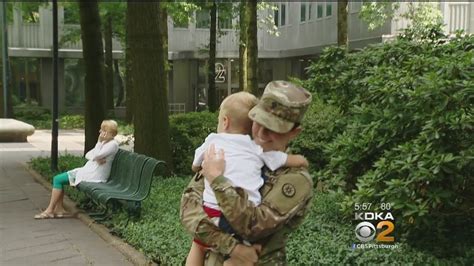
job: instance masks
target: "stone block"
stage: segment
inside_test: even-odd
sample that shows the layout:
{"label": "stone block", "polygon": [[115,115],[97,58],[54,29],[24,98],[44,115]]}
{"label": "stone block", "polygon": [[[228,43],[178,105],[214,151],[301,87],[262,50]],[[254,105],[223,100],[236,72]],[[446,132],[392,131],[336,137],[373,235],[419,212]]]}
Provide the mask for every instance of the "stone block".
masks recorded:
{"label": "stone block", "polygon": [[1,118],[0,121],[0,142],[27,142],[27,136],[34,134],[35,129],[32,125],[13,119],[5,119]]}

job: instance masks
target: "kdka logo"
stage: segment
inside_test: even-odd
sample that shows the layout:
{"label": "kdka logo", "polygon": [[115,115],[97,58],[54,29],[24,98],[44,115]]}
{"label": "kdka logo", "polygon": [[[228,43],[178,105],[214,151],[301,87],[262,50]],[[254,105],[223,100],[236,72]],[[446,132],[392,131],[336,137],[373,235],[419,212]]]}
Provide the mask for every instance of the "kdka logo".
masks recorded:
{"label": "kdka logo", "polygon": [[[354,219],[358,222],[355,228],[355,235],[358,240],[364,244],[354,244],[353,247],[364,248],[369,247],[369,244],[365,244],[375,239],[376,243],[382,243],[390,245],[395,243],[395,238],[393,234],[395,229],[394,223],[395,219],[390,211],[390,204],[381,204],[379,208],[383,211],[377,212],[371,211],[370,208],[373,204],[367,203],[362,204],[356,204],[355,208]],[[375,245],[370,245],[370,247],[381,248]]]}

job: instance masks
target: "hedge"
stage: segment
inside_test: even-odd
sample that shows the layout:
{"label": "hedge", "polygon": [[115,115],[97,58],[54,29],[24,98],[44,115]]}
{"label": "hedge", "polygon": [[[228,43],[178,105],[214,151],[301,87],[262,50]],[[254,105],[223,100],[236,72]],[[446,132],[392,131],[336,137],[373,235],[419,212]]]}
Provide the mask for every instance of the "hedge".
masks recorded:
{"label": "hedge", "polygon": [[464,247],[474,245],[470,235],[474,234],[474,175],[474,114],[473,110],[474,86],[474,36],[458,36],[448,41],[443,40],[421,43],[402,40],[370,46],[358,53],[348,53],[343,49],[335,47],[326,49],[318,61],[313,63],[309,69],[310,78],[304,82],[325,104],[338,107],[343,114],[343,119],[338,115],[333,119],[341,128],[341,132],[323,145],[324,156],[329,161],[317,174],[331,189],[345,195],[340,207],[350,216],[356,203],[391,203],[395,212],[398,236],[406,236],[410,243],[428,247],[439,256],[452,256],[463,255]]}

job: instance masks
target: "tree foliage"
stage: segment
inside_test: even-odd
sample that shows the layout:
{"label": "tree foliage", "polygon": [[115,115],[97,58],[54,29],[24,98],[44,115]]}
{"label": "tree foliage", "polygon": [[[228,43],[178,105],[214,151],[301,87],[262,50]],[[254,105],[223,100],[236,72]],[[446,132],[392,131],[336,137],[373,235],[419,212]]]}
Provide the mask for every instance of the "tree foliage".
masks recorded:
{"label": "tree foliage", "polygon": [[376,2],[367,2],[363,4],[360,12],[359,17],[368,24],[368,29],[373,30],[382,26],[390,19],[398,20],[399,19],[407,19],[409,23],[409,28],[415,33],[422,34],[426,30],[442,24],[442,15],[437,2],[407,2],[402,4],[407,5],[407,12],[400,12],[401,3],[393,1],[378,1]]}

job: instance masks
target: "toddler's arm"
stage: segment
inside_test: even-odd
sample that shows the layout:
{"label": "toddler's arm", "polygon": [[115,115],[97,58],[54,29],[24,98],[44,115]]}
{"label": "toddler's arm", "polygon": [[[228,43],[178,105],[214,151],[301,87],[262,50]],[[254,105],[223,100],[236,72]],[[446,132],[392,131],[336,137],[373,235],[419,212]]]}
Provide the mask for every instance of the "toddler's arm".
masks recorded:
{"label": "toddler's arm", "polygon": [[195,173],[201,170],[201,166],[193,165],[192,166],[192,171]]}
{"label": "toddler's arm", "polygon": [[299,155],[288,154],[287,160],[285,164],[286,167],[303,167],[308,168],[309,164],[307,160],[304,156],[297,154]]}

